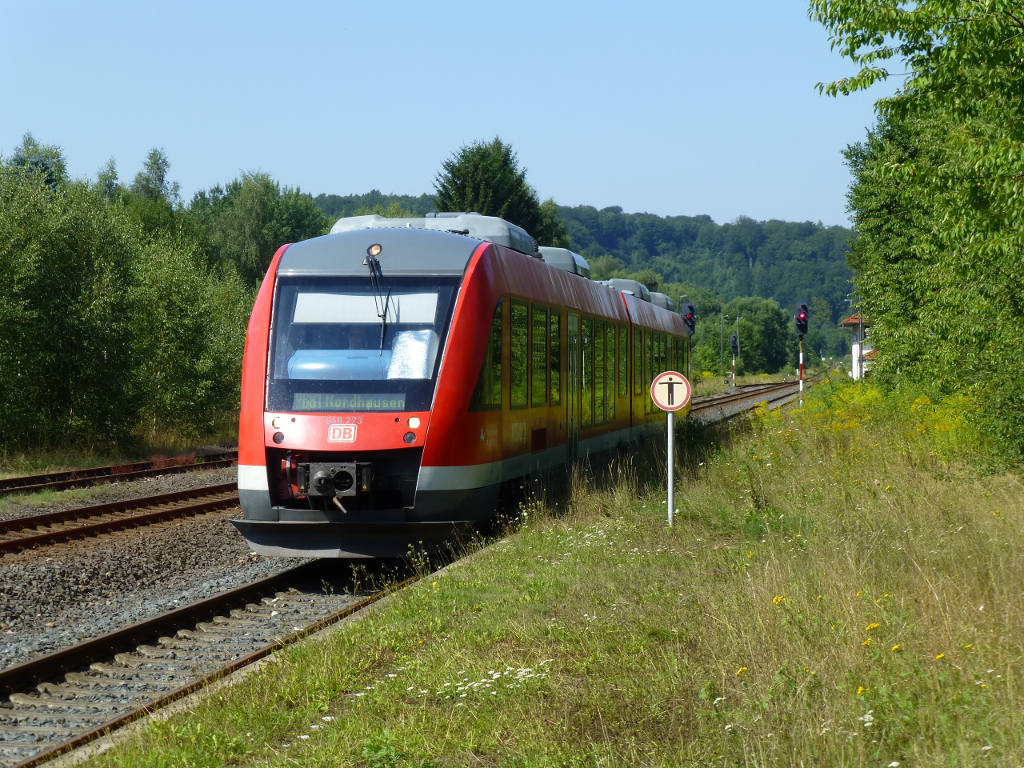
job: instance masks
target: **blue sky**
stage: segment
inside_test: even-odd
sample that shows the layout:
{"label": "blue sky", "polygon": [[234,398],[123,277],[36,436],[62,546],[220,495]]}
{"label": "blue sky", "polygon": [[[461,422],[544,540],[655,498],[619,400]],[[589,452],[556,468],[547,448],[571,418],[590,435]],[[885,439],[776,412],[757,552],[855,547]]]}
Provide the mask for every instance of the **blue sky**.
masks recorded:
{"label": "blue sky", "polygon": [[667,215],[708,215],[722,223],[738,217],[848,224],[845,199],[849,178],[840,150],[863,137],[874,118],[873,103],[882,91],[837,99],[818,95],[813,84],[848,74],[852,67],[830,51],[824,30],[809,20],[800,0],[719,0],[715,2],[460,2],[216,2],[67,2],[0,0],[5,32],[0,57],[0,154],[9,155],[29,130],[39,142],[62,146],[72,177],[91,178],[113,156],[123,181],[131,181],[151,147],[162,147],[186,202],[196,191],[227,182],[246,170],[266,171],[282,184],[312,193],[429,193],[442,162],[466,144],[499,136],[512,146],[538,195],[568,205],[586,204]]}

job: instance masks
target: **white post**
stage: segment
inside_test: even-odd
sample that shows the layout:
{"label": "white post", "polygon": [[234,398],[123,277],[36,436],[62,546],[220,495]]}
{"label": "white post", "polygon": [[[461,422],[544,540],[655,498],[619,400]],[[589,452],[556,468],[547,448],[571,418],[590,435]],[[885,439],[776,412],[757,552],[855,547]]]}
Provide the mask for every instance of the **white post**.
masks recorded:
{"label": "white post", "polygon": [[674,411],[668,411],[667,429],[668,435],[667,439],[668,471],[668,526],[672,528],[673,522],[674,500],[673,498],[674,460],[673,450],[674,424]]}
{"label": "white post", "polygon": [[801,336],[799,344],[799,406],[802,406],[803,402],[804,380],[804,362],[803,339]]}

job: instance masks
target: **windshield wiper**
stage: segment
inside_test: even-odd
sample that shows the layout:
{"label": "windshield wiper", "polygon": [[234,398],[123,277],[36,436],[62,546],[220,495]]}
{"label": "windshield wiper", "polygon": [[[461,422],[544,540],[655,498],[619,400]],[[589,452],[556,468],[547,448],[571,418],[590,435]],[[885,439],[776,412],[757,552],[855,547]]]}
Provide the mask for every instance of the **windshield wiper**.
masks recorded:
{"label": "windshield wiper", "polygon": [[377,315],[381,321],[381,332],[379,348],[379,353],[382,357],[385,338],[391,291],[389,288],[385,296],[383,285],[383,277],[380,262],[368,249],[367,256],[362,263],[368,267],[371,285],[375,293],[375,306],[377,310]]}
{"label": "windshield wiper", "polygon": [[390,287],[384,300],[383,311],[378,315],[381,319],[381,331],[379,351],[380,356],[382,356],[385,338],[385,335],[387,323],[387,315],[391,293]]}

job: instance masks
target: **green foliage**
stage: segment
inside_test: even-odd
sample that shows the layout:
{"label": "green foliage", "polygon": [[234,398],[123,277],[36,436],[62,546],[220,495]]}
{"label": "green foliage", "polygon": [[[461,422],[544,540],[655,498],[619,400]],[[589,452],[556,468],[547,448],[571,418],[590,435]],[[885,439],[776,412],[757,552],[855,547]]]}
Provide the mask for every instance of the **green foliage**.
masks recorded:
{"label": "green foliage", "polygon": [[[131,216],[140,222],[145,232],[153,237],[159,237],[162,233],[173,232],[177,229],[180,215],[179,185],[168,178],[170,163],[162,149],[153,148],[148,154],[142,169],[136,176],[131,186],[122,193],[121,198]],[[110,188],[110,166],[100,173],[100,183]]]}
{"label": "green foliage", "polygon": [[740,345],[740,356],[737,362],[737,373],[767,372],[772,373],[782,370],[790,360],[789,343],[793,336],[789,314],[780,308],[775,300],[752,297],[735,299],[724,307],[725,316],[732,319],[725,324],[725,333],[736,332],[737,326]]}
{"label": "green foliage", "polygon": [[54,185],[46,173],[25,173],[22,164],[0,165],[0,268],[6,276],[6,297],[0,305],[0,391],[0,449],[39,449],[57,445],[112,445],[144,435],[201,438],[234,417],[245,323],[253,297],[231,270],[213,272],[190,240],[165,233],[158,227],[148,231],[132,201],[164,204],[164,190],[155,198],[118,187],[112,162],[101,174],[100,184],[64,181]]}
{"label": "green foliage", "polygon": [[248,286],[255,287],[261,281],[274,254],[281,245],[321,235],[328,230],[328,219],[310,197],[297,189],[283,188],[266,173],[247,172],[222,189],[219,185],[210,190],[196,193],[187,210],[191,221],[208,252],[212,264],[233,265]]}
{"label": "green foliage", "polygon": [[61,149],[54,145],[42,145],[34,138],[30,132],[26,132],[23,137],[21,145],[15,149],[13,154],[6,164],[9,168],[26,175],[39,175],[46,185],[53,189],[67,180],[66,164]]}
{"label": "green foliage", "polygon": [[536,192],[526,182],[524,169],[520,169],[516,156],[511,147],[496,137],[490,143],[480,142],[463,147],[454,155],[442,163],[442,170],[435,179],[435,194],[438,210],[475,212],[484,215],[500,217],[525,229],[542,244],[548,244],[547,233]]}
{"label": "green foliage", "polygon": [[318,194],[313,200],[328,219],[333,220],[346,216],[359,215],[364,212],[378,212],[384,215],[393,206],[411,216],[423,216],[438,209],[432,195],[424,194],[419,196],[401,195],[385,195],[376,189],[361,195]]}
{"label": "green foliage", "polygon": [[5,425],[0,443],[30,442],[40,445],[65,440],[122,437],[131,426],[133,404],[130,314],[123,278],[139,249],[138,236],[124,216],[108,216],[104,202],[82,183],[64,183],[52,191],[43,174],[23,175],[8,167],[0,170],[0,268],[7,277],[5,302],[0,302],[0,423]]}
{"label": "green foliage", "polygon": [[849,200],[860,237],[851,259],[862,306],[872,325],[872,339],[879,353],[875,371],[888,384],[928,385],[934,393],[960,392],[972,396],[977,421],[1012,455],[1024,458],[1024,375],[1017,359],[1024,318],[1019,286],[1024,267],[1024,70],[1024,27],[1017,4],[999,0],[982,3],[959,0],[925,0],[899,11],[865,0],[814,0],[809,14],[827,28],[832,44],[860,68],[855,76],[819,86],[825,93],[848,93],[888,77],[891,61],[909,72],[899,92],[878,101],[879,123],[864,141],[846,152],[855,179]]}
{"label": "green foliage", "polygon": [[135,374],[141,397],[139,420],[144,437],[152,441],[168,431],[190,440],[220,432],[237,417],[241,360],[245,337],[245,322],[253,297],[233,270],[218,271],[207,266],[205,258],[194,243],[166,238],[146,245],[133,266],[135,274],[132,302],[137,314],[133,322],[137,338]]}
{"label": "green foliage", "polygon": [[[820,299],[827,312],[819,316],[830,332],[847,313],[851,271],[845,262],[851,236],[850,230],[807,222],[757,221],[742,216],[733,223],[718,225],[709,216],[680,216],[662,217],[645,213],[625,214],[619,206],[598,210],[590,206],[559,207],[558,211],[574,244],[593,266],[599,265],[599,279],[650,270],[667,283],[688,282],[728,300],[743,296],[771,297],[788,310],[798,303]],[[822,345],[829,354],[842,354],[846,339],[841,331],[823,333]]]}

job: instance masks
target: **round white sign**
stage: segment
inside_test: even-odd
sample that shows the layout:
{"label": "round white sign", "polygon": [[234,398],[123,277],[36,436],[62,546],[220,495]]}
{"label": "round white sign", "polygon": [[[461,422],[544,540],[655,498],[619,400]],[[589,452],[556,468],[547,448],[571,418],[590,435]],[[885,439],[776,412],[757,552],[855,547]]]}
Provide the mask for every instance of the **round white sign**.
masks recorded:
{"label": "round white sign", "polygon": [[667,411],[676,411],[685,407],[690,401],[692,390],[690,383],[684,375],[674,371],[666,371],[657,375],[651,384],[650,393],[653,401],[661,409]]}

